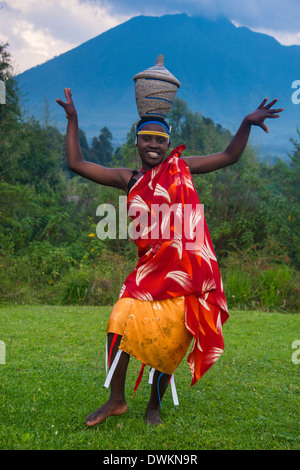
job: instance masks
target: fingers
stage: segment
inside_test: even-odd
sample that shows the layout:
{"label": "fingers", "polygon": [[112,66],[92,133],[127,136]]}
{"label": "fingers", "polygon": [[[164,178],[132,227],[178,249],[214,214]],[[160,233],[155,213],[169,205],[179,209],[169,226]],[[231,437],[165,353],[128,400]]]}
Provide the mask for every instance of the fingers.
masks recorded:
{"label": "fingers", "polygon": [[268,109],[274,105],[278,100],[277,98],[272,101],[266,106],[264,107],[267,109]]}
{"label": "fingers", "polygon": [[66,113],[66,116],[68,119],[69,115],[66,110],[66,107],[67,103],[65,103],[61,100],[60,99],[56,99],[56,101],[59,105],[63,107]]}
{"label": "fingers", "polygon": [[265,103],[266,103],[268,98],[265,98],[262,102],[258,107],[257,109],[260,109],[264,107]]}
{"label": "fingers", "polygon": [[72,96],[71,89],[69,88],[64,88],[64,92],[67,100],[67,103],[72,102]]}
{"label": "fingers", "polygon": [[[280,117],[280,114],[271,114],[271,115],[267,117],[272,118]],[[283,109],[277,109],[272,112],[274,113],[281,113],[282,110],[283,112]]]}
{"label": "fingers", "polygon": [[[266,101],[267,103],[268,98],[265,98],[259,106],[258,109],[266,109],[270,111],[270,113],[279,113],[283,111],[285,109],[283,108],[273,109],[269,109],[278,101],[278,98],[277,98],[273,100],[267,105],[265,107]],[[280,116],[275,116],[278,117]]]}
{"label": "fingers", "polygon": [[259,127],[260,127],[267,133],[269,133],[269,128],[263,123],[259,124],[258,123]]}
{"label": "fingers", "polygon": [[67,101],[65,102],[59,99],[56,99],[56,102],[65,109],[68,104],[73,103],[72,99],[72,95],[71,90],[70,88],[64,88],[64,93]]}
{"label": "fingers", "polygon": [[269,128],[265,125],[262,127],[265,132],[268,133],[269,133]]}
{"label": "fingers", "polygon": [[280,113],[285,109],[283,108],[273,109],[269,109],[269,106],[273,105],[277,100],[277,99],[270,103],[270,105],[265,107],[264,109],[267,110],[267,117],[270,118],[279,118],[280,116],[279,112]]}
{"label": "fingers", "polygon": [[56,101],[60,106],[64,107],[65,105],[65,104],[62,100],[58,99],[56,99]]}

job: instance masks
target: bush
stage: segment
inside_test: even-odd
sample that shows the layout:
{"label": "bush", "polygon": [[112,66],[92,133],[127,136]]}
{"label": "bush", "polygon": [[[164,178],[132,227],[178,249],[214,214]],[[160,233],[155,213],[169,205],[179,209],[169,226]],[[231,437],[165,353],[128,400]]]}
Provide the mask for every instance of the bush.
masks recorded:
{"label": "bush", "polygon": [[224,285],[228,306],[229,308],[234,307],[246,307],[253,306],[253,300],[255,296],[254,287],[254,283],[253,279],[249,273],[238,267],[234,267],[225,271],[224,280]]}
{"label": "bush", "polygon": [[126,277],[134,267],[121,256],[106,250],[102,250],[90,265],[80,264],[78,268],[73,267],[60,282],[61,288],[61,295],[59,302],[64,304],[107,305],[112,305],[118,298],[121,287]]}
{"label": "bush", "polygon": [[258,308],[264,310],[300,311],[299,294],[299,288],[297,288],[297,274],[293,268],[288,264],[287,260],[285,264],[275,264],[274,261],[270,267],[262,252],[259,252],[259,258],[253,256],[250,258],[249,253],[237,254],[232,254],[227,260],[227,264],[221,269],[228,306],[230,308]]}
{"label": "bush", "polygon": [[258,279],[259,287],[259,292],[258,292],[260,303],[262,306],[268,309],[273,309],[284,308],[286,304],[290,304],[293,296],[293,290],[295,289],[293,280],[294,278],[294,271],[288,266],[279,266],[275,268],[267,268],[259,273]]}
{"label": "bush", "polygon": [[61,299],[60,299],[63,304],[90,304],[90,301],[93,294],[93,290],[92,288],[94,281],[94,269],[86,267],[82,269],[71,269],[69,273],[64,277],[63,282],[62,288]]}

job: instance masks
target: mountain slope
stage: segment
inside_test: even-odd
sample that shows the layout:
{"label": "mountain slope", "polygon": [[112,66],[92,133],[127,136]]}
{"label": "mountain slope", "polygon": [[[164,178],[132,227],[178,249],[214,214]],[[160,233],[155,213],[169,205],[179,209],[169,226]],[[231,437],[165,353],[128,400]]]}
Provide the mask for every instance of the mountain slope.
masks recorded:
{"label": "mountain slope", "polygon": [[159,17],[136,17],[43,64],[22,73],[17,78],[24,97],[24,107],[29,113],[42,118],[47,100],[51,116],[61,130],[65,130],[66,123],[63,111],[55,102],[56,97],[64,98],[63,87],[71,87],[79,116],[79,124],[89,139],[98,134],[101,128],[106,125],[111,131],[117,144],[123,141],[132,123],[139,118],[135,104],[133,75],[153,65],[159,53],[165,55],[165,65],[183,84],[176,95],[186,101],[191,109],[211,118],[234,133],[244,115],[256,108],[265,96],[279,98],[279,106],[286,108],[281,118],[270,122],[270,133],[267,137],[260,129],[253,129],[252,142],[262,147],[264,157],[270,152],[284,157],[291,148],[289,138],[295,136],[299,121],[300,107],[291,102],[292,82],[299,78],[300,46],[283,46],[269,36],[253,32],[245,28],[237,28],[228,20],[222,17],[214,21],[201,17],[191,17],[182,14]]}

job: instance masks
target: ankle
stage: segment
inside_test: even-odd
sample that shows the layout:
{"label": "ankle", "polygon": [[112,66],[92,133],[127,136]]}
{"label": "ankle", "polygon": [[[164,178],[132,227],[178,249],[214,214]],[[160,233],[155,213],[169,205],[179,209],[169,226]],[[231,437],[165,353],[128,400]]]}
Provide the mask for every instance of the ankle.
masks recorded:
{"label": "ankle", "polygon": [[124,396],[112,396],[114,395],[110,396],[109,401],[109,402],[119,404],[126,404],[126,401]]}
{"label": "ankle", "polygon": [[160,411],[161,407],[158,403],[154,403],[148,402],[146,409],[147,411],[150,410],[156,411]]}

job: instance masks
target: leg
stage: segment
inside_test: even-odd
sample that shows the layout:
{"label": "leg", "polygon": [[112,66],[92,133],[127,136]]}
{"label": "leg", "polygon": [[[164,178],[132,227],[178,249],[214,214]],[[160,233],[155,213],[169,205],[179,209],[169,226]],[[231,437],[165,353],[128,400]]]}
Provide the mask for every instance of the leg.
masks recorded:
{"label": "leg", "polygon": [[147,424],[152,424],[157,425],[162,424],[162,419],[161,421],[160,415],[161,401],[169,383],[170,375],[165,374],[161,374],[160,372],[156,370],[153,376],[153,383],[152,383],[150,399],[147,406],[146,411],[146,416]]}
{"label": "leg", "polygon": [[[125,381],[127,368],[130,356],[126,353],[122,352],[112,378],[110,386],[111,388],[109,400],[97,410],[86,417],[86,424],[89,426],[93,426],[104,420],[108,417],[114,415],[121,415],[127,411],[127,404],[125,398]],[[117,352],[121,340],[121,336],[118,336],[112,351],[111,364]],[[108,347],[110,350],[111,342],[112,344],[113,333],[108,333]]]}

